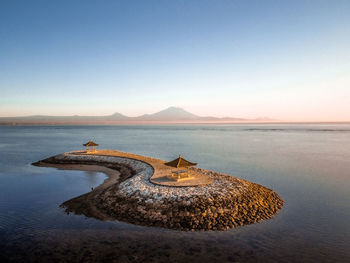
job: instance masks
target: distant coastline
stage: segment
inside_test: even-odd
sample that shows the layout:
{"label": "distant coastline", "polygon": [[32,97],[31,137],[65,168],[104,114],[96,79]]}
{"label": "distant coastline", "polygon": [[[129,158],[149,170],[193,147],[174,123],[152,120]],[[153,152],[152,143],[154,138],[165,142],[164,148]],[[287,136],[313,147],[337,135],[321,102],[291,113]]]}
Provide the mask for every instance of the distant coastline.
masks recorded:
{"label": "distant coastline", "polygon": [[293,125],[305,125],[309,124],[320,125],[345,125],[350,124],[350,121],[340,121],[310,122],[282,121],[249,121],[251,120],[243,121],[196,121],[198,122],[192,121],[134,121],[122,121],[100,122],[24,122],[4,121],[3,122],[0,117],[0,126],[107,126],[130,125],[187,125],[212,125],[245,124],[267,125],[271,124],[280,125],[288,124]]}
{"label": "distant coastline", "polygon": [[170,107],[154,114],[146,114],[136,117],[130,117],[119,113],[115,113],[111,115],[101,116],[81,116],[77,115],[69,116],[52,116],[40,115],[11,117],[0,117],[0,125],[14,126],[23,125],[92,125],[136,125],[183,124],[263,124],[349,124],[350,121],[292,121],[278,120],[267,117],[261,117],[253,119],[249,119],[232,117],[225,117],[199,116],[189,112],[181,108],[174,107]]}
{"label": "distant coastline", "polygon": [[185,109],[174,107],[170,107],[154,114],[146,114],[136,117],[130,117],[119,113],[115,113],[111,115],[101,116],[80,116],[76,115],[72,116],[56,116],[36,115],[30,116],[8,117],[0,117],[0,125],[58,125],[62,124],[67,125],[107,125],[130,124],[143,124],[180,123],[178,124],[187,123],[223,123],[256,122],[258,123],[263,122],[271,122],[276,121],[266,117],[262,117],[254,119],[249,119],[229,117],[225,117],[221,118],[209,116],[199,116],[184,110]]}

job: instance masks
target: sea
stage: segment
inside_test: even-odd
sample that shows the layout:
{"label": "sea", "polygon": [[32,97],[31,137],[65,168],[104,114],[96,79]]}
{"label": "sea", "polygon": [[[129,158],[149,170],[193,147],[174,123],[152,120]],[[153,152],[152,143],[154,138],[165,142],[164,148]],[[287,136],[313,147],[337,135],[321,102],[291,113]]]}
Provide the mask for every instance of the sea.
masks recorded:
{"label": "sea", "polygon": [[[0,262],[202,262],[350,262],[350,124],[226,124],[199,125],[62,126],[0,126]],[[198,167],[224,173],[258,183],[276,191],[285,201],[283,208],[270,220],[225,231],[186,232],[152,227],[145,227],[117,221],[102,221],[82,215],[68,214],[59,206],[62,202],[85,193],[102,183],[107,177],[102,173],[35,167],[30,163],[64,152],[83,149],[82,145],[91,139],[98,143],[100,149],[115,149],[171,161],[181,153],[186,159],[198,163]]]}

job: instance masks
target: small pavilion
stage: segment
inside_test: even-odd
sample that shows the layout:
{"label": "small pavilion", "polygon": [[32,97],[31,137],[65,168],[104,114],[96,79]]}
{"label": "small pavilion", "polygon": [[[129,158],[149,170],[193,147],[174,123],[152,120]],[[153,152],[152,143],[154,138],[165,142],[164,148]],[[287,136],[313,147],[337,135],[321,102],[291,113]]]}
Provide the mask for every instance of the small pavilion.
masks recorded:
{"label": "small pavilion", "polygon": [[94,148],[100,145],[98,144],[97,144],[91,140],[90,141],[82,145],[86,147],[86,151],[89,152],[93,152],[97,149]]}
{"label": "small pavilion", "polygon": [[180,167],[184,168],[193,166],[197,165],[197,163],[193,163],[185,159],[180,155],[179,156],[179,157],[172,161],[165,163],[165,165],[170,166],[176,168],[182,168]]}
{"label": "small pavilion", "polygon": [[171,172],[170,179],[177,181],[185,179],[191,179],[191,177],[188,172],[187,169],[185,170],[179,170],[178,168],[187,168],[192,166],[196,166],[197,164],[198,163],[193,163],[185,159],[180,155],[179,156],[179,157],[172,161],[165,163],[165,165],[176,168],[177,169]]}

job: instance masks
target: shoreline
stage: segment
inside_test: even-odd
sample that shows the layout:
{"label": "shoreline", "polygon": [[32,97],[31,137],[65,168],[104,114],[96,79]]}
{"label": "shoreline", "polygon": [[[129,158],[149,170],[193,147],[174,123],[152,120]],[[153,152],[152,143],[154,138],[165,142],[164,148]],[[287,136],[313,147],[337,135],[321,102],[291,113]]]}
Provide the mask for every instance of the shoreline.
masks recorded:
{"label": "shoreline", "polygon": [[[82,214],[89,217],[93,217],[102,220],[118,220],[140,225],[160,227],[187,231],[204,230],[225,230],[236,227],[259,222],[273,217],[283,205],[283,201],[278,194],[267,188],[257,184],[232,176],[198,168],[190,168],[191,173],[199,174],[205,178],[211,178],[208,184],[192,186],[174,186],[154,184],[151,179],[164,165],[162,160],[110,150],[105,150],[90,154],[84,154],[77,152],[72,152],[54,156],[32,164],[37,166],[54,167],[61,169],[83,167],[92,165],[98,172],[108,168],[107,179],[92,191],[64,202],[61,206],[68,213]],[[142,160],[129,158],[131,156]],[[151,164],[143,160],[150,160]]]}

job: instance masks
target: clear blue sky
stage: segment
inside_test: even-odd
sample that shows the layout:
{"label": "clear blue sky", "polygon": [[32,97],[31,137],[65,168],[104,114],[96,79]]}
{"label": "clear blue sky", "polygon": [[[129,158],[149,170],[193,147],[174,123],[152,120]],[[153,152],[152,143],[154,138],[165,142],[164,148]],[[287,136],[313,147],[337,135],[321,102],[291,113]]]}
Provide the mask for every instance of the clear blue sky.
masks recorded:
{"label": "clear blue sky", "polygon": [[7,1],[1,0],[0,5],[0,116],[43,114],[56,115],[106,115],[117,111],[132,116],[144,113],[152,113],[170,106],[179,106],[199,115],[246,117],[266,116],[287,120],[350,120],[350,1],[219,1],[189,1],[148,1]]}

